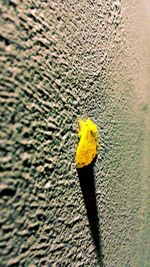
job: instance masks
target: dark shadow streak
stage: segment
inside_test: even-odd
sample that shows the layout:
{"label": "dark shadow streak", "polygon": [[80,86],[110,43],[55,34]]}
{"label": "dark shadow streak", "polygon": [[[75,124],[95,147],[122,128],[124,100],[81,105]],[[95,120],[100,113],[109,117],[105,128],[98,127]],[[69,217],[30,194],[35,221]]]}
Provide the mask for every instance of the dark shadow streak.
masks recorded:
{"label": "dark shadow streak", "polygon": [[101,237],[99,229],[99,221],[97,208],[96,201],[95,187],[94,178],[93,163],[89,165],[80,169],[77,169],[80,182],[80,184],[83,196],[88,219],[92,237],[95,247],[97,255],[98,260],[100,267],[104,267],[102,251]]}

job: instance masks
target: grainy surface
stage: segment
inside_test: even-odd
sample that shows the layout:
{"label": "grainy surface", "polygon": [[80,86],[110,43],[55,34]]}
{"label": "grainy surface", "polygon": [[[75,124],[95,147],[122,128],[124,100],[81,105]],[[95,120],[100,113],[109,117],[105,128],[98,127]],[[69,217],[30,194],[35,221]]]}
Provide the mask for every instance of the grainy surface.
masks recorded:
{"label": "grainy surface", "polygon": [[[0,266],[46,266],[59,267],[68,266],[77,267],[81,266],[90,267],[102,266],[109,267],[150,267],[149,242],[149,211],[150,147],[150,36],[150,7],[149,0],[121,1],[85,1],[78,1],[72,0],[64,1],[0,0],[0,102],[1,120],[0,183]],[[101,149],[94,167],[95,191],[89,198],[84,192],[83,186],[76,171],[74,158],[77,143],[76,130],[76,118],[79,116],[91,117],[97,124],[100,130],[101,142]],[[99,224],[99,248],[101,252],[101,258],[98,263],[97,255],[91,233],[92,221],[86,209],[89,202],[94,204],[98,213],[94,216]]]}

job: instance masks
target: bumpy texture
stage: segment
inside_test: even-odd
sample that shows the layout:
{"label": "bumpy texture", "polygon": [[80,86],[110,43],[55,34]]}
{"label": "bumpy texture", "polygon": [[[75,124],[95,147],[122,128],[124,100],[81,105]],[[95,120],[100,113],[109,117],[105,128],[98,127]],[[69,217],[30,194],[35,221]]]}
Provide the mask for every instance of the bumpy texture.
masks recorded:
{"label": "bumpy texture", "polygon": [[[0,188],[0,266],[46,266],[59,267],[68,266],[77,267],[81,266],[90,267],[102,266],[109,267],[149,267],[150,260],[149,249],[149,209],[150,151],[150,97],[149,93],[150,79],[149,71],[150,41],[150,7],[149,0],[122,1],[118,0],[94,1],[22,0],[0,0],[0,98],[1,124],[0,177],[1,181]],[[90,169],[78,174],[75,167],[75,152],[77,143],[75,119],[81,116],[92,118],[100,128],[101,144],[102,148],[94,167],[94,173]],[[84,183],[84,175],[86,179],[87,183]]]}

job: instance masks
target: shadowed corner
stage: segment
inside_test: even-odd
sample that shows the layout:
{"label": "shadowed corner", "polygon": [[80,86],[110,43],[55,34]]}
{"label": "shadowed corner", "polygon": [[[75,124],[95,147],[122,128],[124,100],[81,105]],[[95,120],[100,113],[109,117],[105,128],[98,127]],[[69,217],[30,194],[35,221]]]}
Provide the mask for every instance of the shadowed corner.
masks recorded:
{"label": "shadowed corner", "polygon": [[100,266],[100,267],[104,267],[103,259],[102,250],[101,236],[99,228],[99,221],[97,207],[96,203],[96,199],[95,186],[94,180],[93,161],[91,164],[87,166],[80,169],[77,169],[78,174],[81,188],[83,196],[88,219],[92,237],[96,252],[98,261]]}

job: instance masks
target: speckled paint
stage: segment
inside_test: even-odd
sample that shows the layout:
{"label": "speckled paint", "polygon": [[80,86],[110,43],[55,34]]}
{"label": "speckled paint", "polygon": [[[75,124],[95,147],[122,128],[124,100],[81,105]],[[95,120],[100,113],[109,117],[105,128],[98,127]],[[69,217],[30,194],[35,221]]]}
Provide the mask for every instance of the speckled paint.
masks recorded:
{"label": "speckled paint", "polygon": [[[150,267],[149,242],[150,223],[149,209],[150,189],[149,185],[150,177],[150,20],[150,5],[149,0],[109,1],[80,1],[70,0],[64,1],[0,0],[0,101],[1,121],[0,140],[1,144],[0,157],[0,183],[0,266],[42,266],[61,267],[66,266],[77,267],[81,266],[90,267]],[[78,173],[75,166],[75,152],[78,141],[76,131],[76,119],[83,116],[91,118],[99,127],[101,139],[101,150],[94,165],[94,172],[88,171]],[[97,231],[98,240],[94,239]]]}

